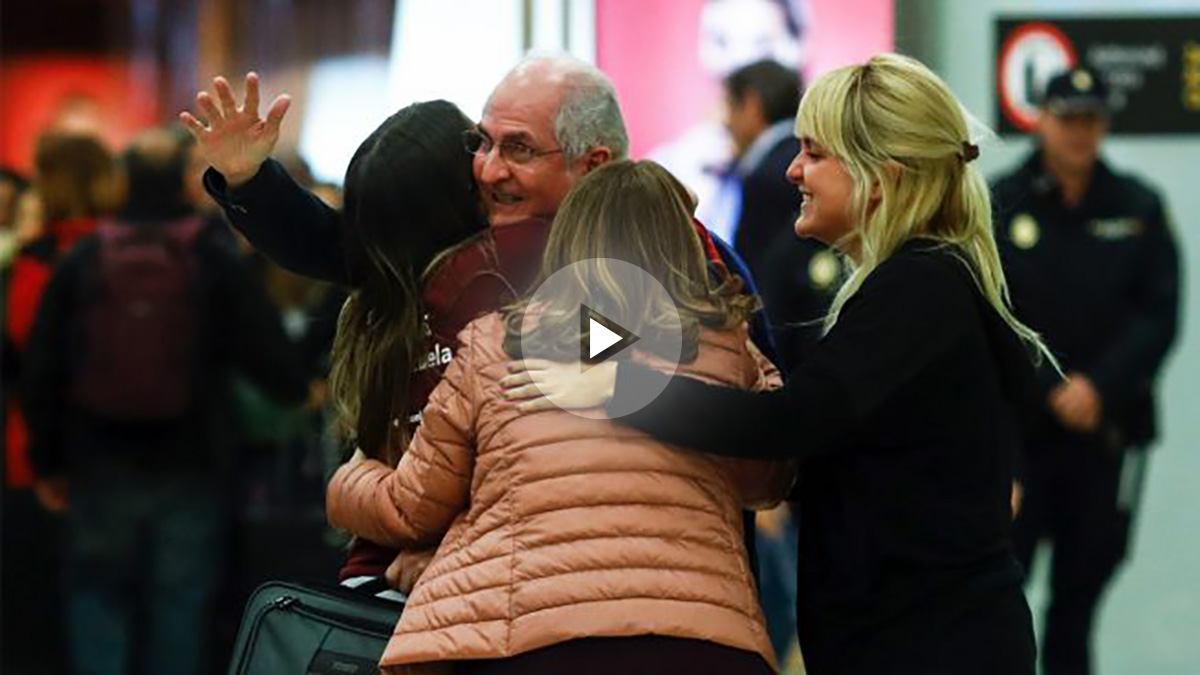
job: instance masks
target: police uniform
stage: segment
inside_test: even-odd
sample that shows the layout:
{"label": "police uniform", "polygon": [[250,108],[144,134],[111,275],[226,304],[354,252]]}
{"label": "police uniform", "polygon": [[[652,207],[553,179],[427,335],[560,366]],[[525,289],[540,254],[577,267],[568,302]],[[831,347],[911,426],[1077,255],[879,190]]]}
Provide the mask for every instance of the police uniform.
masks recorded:
{"label": "police uniform", "polygon": [[1102,399],[1102,421],[1096,433],[1084,434],[1065,429],[1049,410],[1048,396],[1061,379],[1047,365],[1041,376],[1041,409],[1024,434],[1024,501],[1013,532],[1019,559],[1028,567],[1038,542],[1052,541],[1051,604],[1046,617],[1043,656],[1046,672],[1087,672],[1089,634],[1096,607],[1105,586],[1127,553],[1127,541],[1145,466],[1145,449],[1157,436],[1154,384],[1176,334],[1179,299],[1179,265],[1177,249],[1158,194],[1137,179],[1113,172],[1103,161],[1097,162],[1081,203],[1073,207],[1065,205],[1054,177],[1045,169],[1039,149],[1017,170],[993,185],[998,243],[1017,316],[1042,335],[1066,372],[1080,372],[1092,382]]}

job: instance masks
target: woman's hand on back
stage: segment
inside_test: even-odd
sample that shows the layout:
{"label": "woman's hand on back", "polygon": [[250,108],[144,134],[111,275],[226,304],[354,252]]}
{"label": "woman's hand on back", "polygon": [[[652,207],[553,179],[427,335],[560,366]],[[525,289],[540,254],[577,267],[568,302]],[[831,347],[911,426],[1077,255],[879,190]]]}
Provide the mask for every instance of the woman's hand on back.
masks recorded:
{"label": "woman's hand on back", "polygon": [[557,407],[566,410],[577,410],[602,407],[612,398],[615,389],[617,361],[607,361],[584,370],[579,362],[559,362],[536,359],[511,362],[508,367],[509,375],[501,379],[502,397],[520,412],[533,412]]}
{"label": "woman's hand on back", "polygon": [[264,120],[258,113],[260,96],[258,75],[252,72],[246,75],[244,104],[239,106],[229,83],[221,76],[214,78],[213,86],[219,105],[208,91],[198,92],[196,102],[208,126],[187,111],[180,113],[180,118],[197,142],[200,154],[208,164],[223,175],[230,187],[236,187],[247,182],[254,177],[273,149],[278,139],[281,122],[290,104],[290,97],[281,94],[272,103]]}

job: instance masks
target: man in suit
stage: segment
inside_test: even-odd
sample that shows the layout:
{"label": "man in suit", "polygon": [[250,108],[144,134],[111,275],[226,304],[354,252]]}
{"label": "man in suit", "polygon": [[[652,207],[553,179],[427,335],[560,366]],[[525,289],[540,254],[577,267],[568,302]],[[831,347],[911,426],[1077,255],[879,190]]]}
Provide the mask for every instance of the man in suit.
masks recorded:
{"label": "man in suit", "polygon": [[800,359],[805,347],[816,339],[820,331],[819,324],[844,276],[842,262],[823,243],[798,237],[793,229],[800,201],[796,188],[786,180],[786,169],[801,148],[793,128],[801,91],[801,80],[797,71],[770,60],[757,62],[735,71],[725,80],[726,102],[725,123],[735,144],[736,163],[730,177],[740,189],[740,209],[733,238],[736,251],[743,257],[759,284],[760,292],[773,327],[781,365],[790,370]]}

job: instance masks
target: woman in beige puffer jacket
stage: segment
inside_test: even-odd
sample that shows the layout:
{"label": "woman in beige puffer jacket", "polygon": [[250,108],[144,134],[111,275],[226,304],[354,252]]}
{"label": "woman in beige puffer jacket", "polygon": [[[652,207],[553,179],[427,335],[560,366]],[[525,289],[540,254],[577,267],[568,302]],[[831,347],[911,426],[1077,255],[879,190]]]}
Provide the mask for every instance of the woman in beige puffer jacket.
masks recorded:
{"label": "woman in beige puffer jacket", "polygon": [[[722,460],[665,446],[595,414],[588,418],[557,410],[521,417],[501,399],[499,383],[511,358],[514,321],[493,313],[470,324],[460,336],[461,347],[429,402],[416,437],[395,470],[375,460],[355,460],[338,470],[329,486],[327,508],[330,522],[380,544],[406,548],[443,539],[435,558],[414,589],[380,665],[394,673],[416,664],[457,662],[455,673],[578,672],[585,665],[598,672],[768,673],[774,664],[743,542],[741,508],[769,506],[784,495],[792,482],[790,466],[776,462]],[[615,162],[586,176],[563,204],[546,248],[545,269],[552,270],[588,257],[612,255],[597,242],[614,234],[605,227],[639,228],[622,233],[624,258],[664,278],[683,320],[696,319],[678,372],[732,388],[763,389],[780,385],[776,372],[748,341],[744,320],[751,308],[732,282],[712,289],[679,184],[662,168],[650,162]],[[669,371],[672,365],[633,346],[631,358]],[[691,281],[681,287],[668,270],[684,270]]]}

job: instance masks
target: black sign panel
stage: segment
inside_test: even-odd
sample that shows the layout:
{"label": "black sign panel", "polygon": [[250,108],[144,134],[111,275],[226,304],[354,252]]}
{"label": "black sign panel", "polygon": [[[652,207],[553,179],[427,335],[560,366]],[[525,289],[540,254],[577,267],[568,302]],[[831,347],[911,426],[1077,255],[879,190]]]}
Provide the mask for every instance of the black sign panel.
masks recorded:
{"label": "black sign panel", "polygon": [[1200,132],[1200,15],[1150,18],[1076,18],[1000,17],[996,23],[997,130],[1004,135],[1029,132],[1036,117],[1038,99],[1050,77],[1073,66],[1085,66],[1098,72],[1109,85],[1113,109],[1112,132],[1118,134],[1183,134]]}

